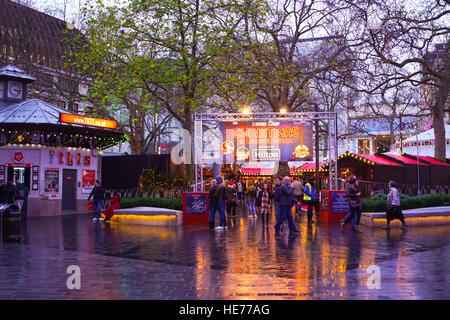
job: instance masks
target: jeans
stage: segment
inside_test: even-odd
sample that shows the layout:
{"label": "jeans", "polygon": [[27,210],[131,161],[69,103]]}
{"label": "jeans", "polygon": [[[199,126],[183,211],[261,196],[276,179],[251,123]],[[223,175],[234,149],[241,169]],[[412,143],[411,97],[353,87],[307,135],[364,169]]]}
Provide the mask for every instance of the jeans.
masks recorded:
{"label": "jeans", "polygon": [[274,203],[274,207],[275,211],[276,222],[278,223],[279,219],[280,221],[279,210],[279,202],[275,201],[272,203]]}
{"label": "jeans", "polygon": [[287,219],[290,231],[291,230],[298,231],[293,221],[292,212],[292,210],[290,206],[279,206],[279,218],[280,218],[277,222],[275,226],[275,231],[278,232],[285,219]]}
{"label": "jeans", "polygon": [[361,208],[357,207],[350,207],[350,212],[342,221],[345,225],[351,218],[352,220],[352,228],[355,228],[357,224],[358,225],[359,225],[361,214]]}
{"label": "jeans", "polygon": [[226,203],[224,202],[220,202],[219,204],[218,202],[217,208],[219,212],[220,219],[220,223],[219,226],[225,227],[226,225],[226,218],[225,211]]}
{"label": "jeans", "polygon": [[247,200],[248,205],[249,209],[249,215],[256,215],[255,204],[255,200]]}
{"label": "jeans", "polygon": [[210,202],[209,211],[209,222],[214,222],[215,220],[215,216],[217,209],[217,204],[213,203]]}
{"label": "jeans", "polygon": [[94,217],[98,219],[100,219],[101,218],[101,214],[102,200],[95,200],[94,198],[93,202],[94,208]]}

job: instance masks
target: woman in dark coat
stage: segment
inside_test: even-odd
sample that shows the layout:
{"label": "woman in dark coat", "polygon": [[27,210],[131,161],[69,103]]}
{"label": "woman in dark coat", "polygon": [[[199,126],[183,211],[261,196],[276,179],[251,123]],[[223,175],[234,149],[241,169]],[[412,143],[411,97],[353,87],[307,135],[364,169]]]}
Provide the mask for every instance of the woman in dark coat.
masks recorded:
{"label": "woman in dark coat", "polygon": [[105,218],[105,220],[103,221],[108,222],[113,216],[115,208],[116,209],[120,209],[120,200],[119,195],[115,192],[112,193],[111,201],[111,205],[106,208],[104,212]]}

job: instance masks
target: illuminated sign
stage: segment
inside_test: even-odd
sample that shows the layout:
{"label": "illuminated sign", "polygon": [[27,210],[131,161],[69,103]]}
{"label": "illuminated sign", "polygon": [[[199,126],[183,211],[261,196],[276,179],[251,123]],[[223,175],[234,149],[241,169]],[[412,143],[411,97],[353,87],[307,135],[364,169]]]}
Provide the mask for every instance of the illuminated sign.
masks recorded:
{"label": "illuminated sign", "polygon": [[89,117],[70,114],[60,113],[60,122],[63,123],[75,124],[79,125],[90,126],[105,128],[113,129],[117,129],[117,121],[113,120],[102,119]]}
{"label": "illuminated sign", "polygon": [[297,160],[308,161],[312,161],[312,126],[310,122],[304,123],[297,121],[286,120],[272,121],[238,121],[220,122],[218,128],[222,135],[223,142],[221,150],[224,162],[243,161],[293,161]]}

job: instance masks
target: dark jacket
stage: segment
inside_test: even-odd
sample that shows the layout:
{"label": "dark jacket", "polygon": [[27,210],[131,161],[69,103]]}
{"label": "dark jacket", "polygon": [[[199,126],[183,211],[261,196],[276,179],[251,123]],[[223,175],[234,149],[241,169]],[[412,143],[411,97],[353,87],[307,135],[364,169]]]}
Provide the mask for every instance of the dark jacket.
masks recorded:
{"label": "dark jacket", "polygon": [[227,205],[230,206],[235,206],[237,201],[233,203],[231,199],[233,199],[237,200],[237,193],[235,189],[230,187],[226,187],[225,189],[227,200]]}
{"label": "dark jacket", "polygon": [[[273,188],[272,197],[275,203],[276,202],[280,202],[279,201],[280,200],[278,197],[278,201],[277,201],[277,192],[280,192],[281,185],[275,184]],[[279,197],[279,194],[278,196]]]}
{"label": "dark jacket", "polygon": [[0,204],[5,203],[7,203],[7,199],[6,186],[5,184],[0,184]]}
{"label": "dark jacket", "polygon": [[225,203],[227,199],[226,192],[226,190],[224,184],[219,184],[216,189],[214,196],[213,196],[216,200],[218,204],[221,203]]}
{"label": "dark jacket", "polygon": [[360,197],[357,194],[359,191],[356,185],[355,184],[347,183],[346,190],[346,194],[350,207],[361,207],[362,205]]}
{"label": "dark jacket", "polygon": [[88,202],[93,196],[93,200],[104,200],[104,193],[105,193],[103,188],[100,184],[99,186],[94,186],[94,187],[90,194],[88,198]]}
{"label": "dark jacket", "polygon": [[10,203],[10,204],[14,203],[14,187],[12,183],[10,182],[8,182],[5,188],[5,193],[6,203]]}
{"label": "dark jacket", "polygon": [[27,187],[21,183],[19,184],[17,184],[14,190],[14,196],[15,200],[25,200],[28,196],[29,191]]}
{"label": "dark jacket", "polygon": [[210,190],[208,196],[208,198],[210,202],[209,206],[216,206],[217,204],[217,198],[214,197],[217,189],[217,186],[213,186]]}
{"label": "dark jacket", "polygon": [[280,188],[280,198],[279,205],[281,206],[285,206],[292,207],[292,206],[295,201],[293,198],[292,193],[293,189],[286,184],[283,184]]}

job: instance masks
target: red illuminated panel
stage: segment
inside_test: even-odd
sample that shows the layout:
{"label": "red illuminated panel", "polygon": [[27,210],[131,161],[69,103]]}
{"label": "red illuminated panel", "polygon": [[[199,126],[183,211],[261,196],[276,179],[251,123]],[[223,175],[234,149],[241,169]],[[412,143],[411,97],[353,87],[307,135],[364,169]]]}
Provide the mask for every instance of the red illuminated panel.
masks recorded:
{"label": "red illuminated panel", "polygon": [[282,138],[297,138],[301,136],[301,132],[298,126],[287,126],[289,127],[277,128],[266,127],[250,128],[232,128],[232,137],[238,139],[246,138],[255,139],[273,138],[277,137]]}
{"label": "red illuminated panel", "polygon": [[82,116],[70,114],[60,113],[60,122],[65,123],[81,125],[90,126],[113,129],[117,129],[117,121],[113,120],[102,119]]}

